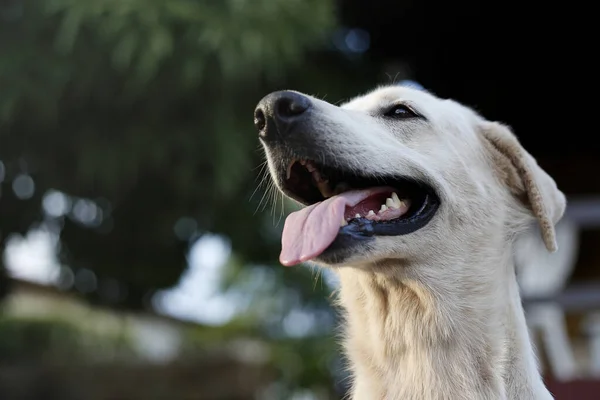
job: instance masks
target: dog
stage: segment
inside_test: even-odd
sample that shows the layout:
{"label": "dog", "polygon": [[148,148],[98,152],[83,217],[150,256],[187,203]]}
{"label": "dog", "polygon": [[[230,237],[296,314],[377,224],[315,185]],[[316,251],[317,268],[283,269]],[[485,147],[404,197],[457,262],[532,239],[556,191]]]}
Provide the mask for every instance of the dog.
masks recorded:
{"label": "dog", "polygon": [[557,249],[554,227],[564,213],[567,201],[552,178],[543,171],[506,125],[487,120],[467,106],[422,90],[386,85],[338,106],[295,91],[278,91],[265,96],[255,109],[254,122],[267,157],[270,174],[279,190],[305,207],[287,217],[283,229],[280,262],[287,267],[309,261],[334,270],[340,281],[339,303],[345,315],[345,349],[352,377],[352,400],[404,400],[553,399],[541,378],[529,336],[515,276],[513,246],[520,233],[538,223],[545,246],[551,253]]}

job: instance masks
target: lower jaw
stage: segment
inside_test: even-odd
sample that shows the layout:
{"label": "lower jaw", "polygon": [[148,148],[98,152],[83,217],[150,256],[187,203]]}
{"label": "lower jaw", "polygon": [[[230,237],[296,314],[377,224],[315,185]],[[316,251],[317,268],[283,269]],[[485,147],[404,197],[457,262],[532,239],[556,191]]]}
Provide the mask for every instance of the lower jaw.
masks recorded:
{"label": "lower jaw", "polygon": [[356,255],[369,250],[370,243],[374,241],[377,236],[403,236],[414,232],[426,226],[431,220],[437,211],[440,204],[438,199],[434,196],[428,195],[429,196],[424,203],[423,209],[417,214],[408,218],[400,218],[388,221],[373,221],[366,218],[359,218],[351,220],[348,224],[340,228],[335,240],[323,253],[317,257],[317,260],[329,264],[335,264],[340,263]]}

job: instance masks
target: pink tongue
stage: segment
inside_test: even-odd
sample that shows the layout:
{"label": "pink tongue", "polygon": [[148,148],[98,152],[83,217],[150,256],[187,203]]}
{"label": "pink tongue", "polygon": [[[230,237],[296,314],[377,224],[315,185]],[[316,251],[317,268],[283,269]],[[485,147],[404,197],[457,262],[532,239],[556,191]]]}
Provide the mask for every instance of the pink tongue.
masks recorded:
{"label": "pink tongue", "polygon": [[389,188],[382,187],[364,190],[348,191],[290,214],[285,221],[282,238],[282,249],[279,260],[284,266],[292,266],[311,259],[322,253],[335,239],[339,231],[346,207],[352,207],[371,196],[378,193],[391,190]]}

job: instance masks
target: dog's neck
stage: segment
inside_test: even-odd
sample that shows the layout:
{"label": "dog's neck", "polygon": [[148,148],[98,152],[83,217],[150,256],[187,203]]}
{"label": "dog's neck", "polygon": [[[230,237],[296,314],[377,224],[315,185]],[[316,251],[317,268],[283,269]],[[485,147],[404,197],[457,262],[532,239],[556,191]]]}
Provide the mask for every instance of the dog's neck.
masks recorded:
{"label": "dog's neck", "polygon": [[[480,256],[479,262],[494,263],[479,267],[472,259],[461,259],[466,264],[458,268],[441,265],[380,265],[370,269],[338,268],[341,284],[340,301],[347,314],[347,339],[346,348],[354,377],[353,400],[511,399],[552,399],[542,382],[531,346],[514,272],[513,257],[499,255]],[[394,269],[403,271],[402,277],[392,277],[386,272]],[[455,271],[465,271],[464,275],[457,275]]]}

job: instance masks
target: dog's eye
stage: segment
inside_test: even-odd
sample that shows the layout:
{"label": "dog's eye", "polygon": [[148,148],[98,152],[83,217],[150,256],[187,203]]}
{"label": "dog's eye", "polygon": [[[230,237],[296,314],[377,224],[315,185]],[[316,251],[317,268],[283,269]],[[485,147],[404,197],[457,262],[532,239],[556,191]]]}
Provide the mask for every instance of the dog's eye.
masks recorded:
{"label": "dog's eye", "polygon": [[409,107],[403,104],[398,104],[389,109],[389,110],[383,115],[387,117],[400,119],[413,118],[420,116],[416,113]]}

